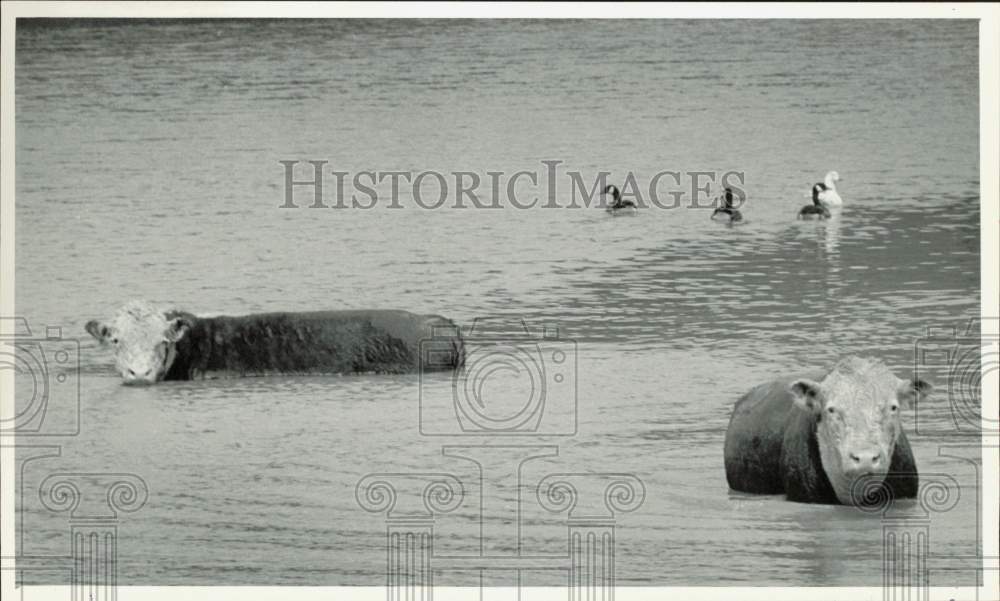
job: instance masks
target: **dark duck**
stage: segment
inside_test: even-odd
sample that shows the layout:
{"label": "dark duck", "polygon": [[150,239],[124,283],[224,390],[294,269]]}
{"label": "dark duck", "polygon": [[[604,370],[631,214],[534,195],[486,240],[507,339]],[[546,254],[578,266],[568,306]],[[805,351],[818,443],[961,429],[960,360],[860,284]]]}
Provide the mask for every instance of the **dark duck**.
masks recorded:
{"label": "dark duck", "polygon": [[725,190],[724,202],[723,206],[715,209],[712,214],[711,219],[718,221],[723,221],[729,223],[737,223],[743,221],[743,217],[741,212],[733,207],[733,192],[728,186]]}
{"label": "dark duck", "polygon": [[608,185],[603,189],[602,194],[606,195],[610,194],[612,198],[612,203],[605,209],[610,213],[615,214],[623,212],[633,212],[638,209],[634,201],[622,199],[619,189],[613,185]]}
{"label": "dark duck", "polygon": [[812,189],[812,205],[806,205],[802,207],[797,216],[798,219],[826,219],[831,217],[831,213],[821,201],[821,196],[826,190],[825,184],[821,183],[816,183]]}

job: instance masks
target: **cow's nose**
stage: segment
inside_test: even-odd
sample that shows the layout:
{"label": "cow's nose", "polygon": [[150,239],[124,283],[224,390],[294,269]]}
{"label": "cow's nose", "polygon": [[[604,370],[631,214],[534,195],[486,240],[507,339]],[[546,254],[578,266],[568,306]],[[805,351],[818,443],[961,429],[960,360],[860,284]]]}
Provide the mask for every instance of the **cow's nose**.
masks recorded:
{"label": "cow's nose", "polygon": [[882,455],[881,451],[876,451],[867,450],[863,451],[857,451],[849,453],[851,464],[850,466],[853,471],[860,472],[869,471],[877,469],[881,466],[882,459]]}
{"label": "cow's nose", "polygon": [[134,384],[138,385],[151,382],[153,381],[153,369],[151,368],[140,374],[133,369],[128,368],[123,375],[124,382],[127,384]]}

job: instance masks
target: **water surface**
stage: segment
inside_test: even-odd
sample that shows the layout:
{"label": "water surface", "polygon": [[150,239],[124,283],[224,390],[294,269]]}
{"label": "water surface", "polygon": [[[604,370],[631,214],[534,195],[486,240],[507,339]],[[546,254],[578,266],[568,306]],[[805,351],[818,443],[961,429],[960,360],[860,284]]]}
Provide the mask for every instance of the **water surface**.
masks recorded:
{"label": "water surface", "polygon": [[[914,345],[930,327],[961,327],[980,312],[977,23],[970,21],[299,21],[20,22],[16,62],[17,310],[37,328],[52,324],[80,340],[80,434],[60,441],[61,456],[38,460],[25,470],[21,554],[54,556],[68,550],[68,517],[42,508],[34,491],[49,472],[131,472],[141,476],[151,491],[145,507],[120,519],[120,584],[378,585],[384,583],[385,515],[362,511],[355,498],[355,483],[371,472],[449,472],[468,483],[461,507],[436,522],[435,554],[476,554],[479,495],[474,464],[442,453],[442,444],[556,445],[559,454],[525,463],[521,540],[492,539],[498,553],[565,554],[567,516],[545,514],[530,485],[551,472],[630,473],[646,486],[642,507],[616,516],[617,581],[630,585],[880,585],[882,520],[849,508],[805,505],[729,492],[722,468],[722,442],[731,406],[750,386],[781,374],[827,366],[848,353],[881,357],[903,377],[914,369]],[[448,395],[449,377],[262,378],[122,388],[107,356],[82,330],[87,319],[107,316],[128,298],[146,298],[203,313],[384,307],[445,314],[467,328],[480,316],[553,329],[576,364],[557,399],[578,409],[574,436],[422,437],[421,395]],[[658,170],[745,172],[747,224],[732,229],[710,221],[706,209],[645,210],[633,218],[610,218],[598,209],[421,210],[404,190],[404,210],[282,209],[284,177],[279,160],[328,160],[338,170],[540,171],[543,158],[619,183],[630,170],[644,186]],[[953,475],[970,491],[977,483],[975,467],[941,446],[971,440],[955,434],[945,394],[910,436],[921,472]],[[951,510],[931,518],[931,551],[938,561],[976,554],[976,495],[970,492]],[[831,169],[839,170],[846,208],[825,224],[794,220],[811,185]],[[524,381],[494,380],[489,392],[500,406],[523,403]],[[932,571],[932,584],[974,584],[975,574]],[[438,584],[477,582],[468,572],[441,570]],[[565,576],[540,571],[525,582],[555,583]],[[485,582],[510,584],[510,574],[487,573]],[[506,488],[495,501],[510,506],[518,496]],[[900,510],[916,520],[921,506],[911,502]],[[562,186],[556,200],[568,205],[570,188]]]}

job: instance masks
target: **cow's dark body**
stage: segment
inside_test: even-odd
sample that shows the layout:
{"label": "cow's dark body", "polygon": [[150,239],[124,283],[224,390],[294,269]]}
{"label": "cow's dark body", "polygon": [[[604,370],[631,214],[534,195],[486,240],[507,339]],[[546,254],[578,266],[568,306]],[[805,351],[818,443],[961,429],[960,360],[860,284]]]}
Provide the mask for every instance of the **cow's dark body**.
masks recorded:
{"label": "cow's dark body", "polygon": [[[463,352],[461,340],[453,323],[443,317],[388,311],[335,311],[292,313],[272,313],[241,316],[198,317],[177,311],[168,315],[170,319],[182,316],[191,326],[176,345],[177,356],[165,375],[164,380],[187,380],[215,373],[231,375],[288,374],[336,374],[365,372],[388,373],[414,372],[422,367],[428,370],[454,369],[462,364]],[[430,362],[420,360],[422,349],[425,355],[433,351]]]}
{"label": "cow's dark body", "polygon": [[[741,398],[736,404],[726,435],[724,454],[727,482],[732,490],[762,494],[785,494],[790,501],[836,504],[840,503],[822,466],[816,434],[816,429],[820,416],[797,408],[789,388],[795,377],[770,382],[756,387]],[[905,432],[900,432],[885,482],[894,498],[916,497],[918,482],[916,465]],[[819,381],[826,374],[813,374],[806,377]]]}

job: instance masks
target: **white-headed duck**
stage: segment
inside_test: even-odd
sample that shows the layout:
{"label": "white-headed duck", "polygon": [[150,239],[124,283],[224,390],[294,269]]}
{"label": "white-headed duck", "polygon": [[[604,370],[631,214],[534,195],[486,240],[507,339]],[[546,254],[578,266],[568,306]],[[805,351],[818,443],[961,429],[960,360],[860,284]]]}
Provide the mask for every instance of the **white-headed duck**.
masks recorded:
{"label": "white-headed duck", "polygon": [[827,207],[842,207],[843,201],[836,189],[836,182],[840,180],[839,174],[835,171],[831,171],[826,174],[823,184],[823,189],[819,196],[819,201]]}

